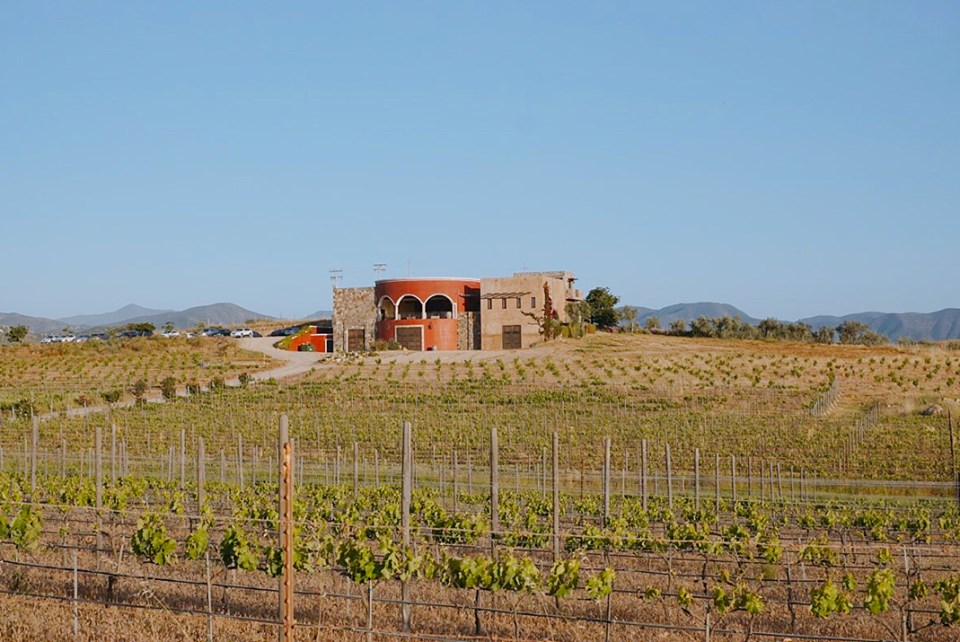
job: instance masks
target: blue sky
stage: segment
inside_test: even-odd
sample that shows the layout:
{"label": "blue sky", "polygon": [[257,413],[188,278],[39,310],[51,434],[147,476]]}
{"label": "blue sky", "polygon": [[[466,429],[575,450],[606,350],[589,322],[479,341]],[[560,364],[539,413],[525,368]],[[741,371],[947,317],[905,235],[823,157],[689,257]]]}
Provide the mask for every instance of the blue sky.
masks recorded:
{"label": "blue sky", "polygon": [[960,4],[954,2],[390,2],[348,3],[24,2],[0,5],[0,311],[54,317],[113,310],[127,303],[177,309],[226,300],[265,314],[293,316],[331,307],[329,268],[343,268],[343,285],[369,285],[375,263],[387,263],[386,276],[498,276],[526,269],[566,269],[577,273],[582,289],[606,285],[626,303],[651,307],[694,301],[730,302],[752,315],[786,318],[865,311],[927,311],[960,306],[957,252],[960,222]]}

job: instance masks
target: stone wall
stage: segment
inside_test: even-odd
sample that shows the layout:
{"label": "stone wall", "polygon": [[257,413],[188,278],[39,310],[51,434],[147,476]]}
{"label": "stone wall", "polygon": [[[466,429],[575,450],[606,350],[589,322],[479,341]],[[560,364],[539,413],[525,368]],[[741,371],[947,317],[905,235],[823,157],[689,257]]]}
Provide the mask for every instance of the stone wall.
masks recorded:
{"label": "stone wall", "polygon": [[333,316],[334,348],[336,352],[345,352],[347,348],[347,342],[349,330],[358,329],[364,330],[364,342],[363,349],[368,350],[376,338],[376,321],[377,315],[373,287],[362,287],[358,288],[334,288],[333,300],[334,306]]}
{"label": "stone wall", "polygon": [[480,313],[476,312],[461,312],[458,318],[458,350],[479,350],[481,346],[480,341],[481,334]]}

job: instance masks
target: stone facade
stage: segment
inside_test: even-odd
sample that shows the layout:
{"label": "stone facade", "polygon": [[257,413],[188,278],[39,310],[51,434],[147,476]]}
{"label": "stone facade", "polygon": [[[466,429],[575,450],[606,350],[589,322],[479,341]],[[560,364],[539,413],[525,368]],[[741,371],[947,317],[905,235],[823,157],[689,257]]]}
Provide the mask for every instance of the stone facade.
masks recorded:
{"label": "stone facade", "polygon": [[458,319],[458,350],[479,350],[481,346],[481,320],[479,312],[463,312]]}
{"label": "stone facade", "polygon": [[[336,352],[346,352],[349,345],[350,331],[363,331],[361,345],[358,349],[369,350],[376,337],[376,326],[377,314],[373,287],[361,287],[359,288],[335,288],[333,293],[334,321],[334,348]],[[355,332],[353,336],[358,336],[360,332]]]}

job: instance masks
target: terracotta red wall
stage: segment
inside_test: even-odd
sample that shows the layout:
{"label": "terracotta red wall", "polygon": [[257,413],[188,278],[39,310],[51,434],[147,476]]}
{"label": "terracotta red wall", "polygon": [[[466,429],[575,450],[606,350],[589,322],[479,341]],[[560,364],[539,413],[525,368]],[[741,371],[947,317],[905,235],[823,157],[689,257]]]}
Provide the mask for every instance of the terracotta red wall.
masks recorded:
{"label": "terracotta red wall", "polygon": [[[375,285],[375,304],[379,306],[381,299],[387,295],[396,305],[404,295],[412,295],[419,299],[425,308],[427,299],[435,295],[446,295],[455,305],[458,316],[466,312],[479,312],[480,281],[475,279],[425,279],[395,279],[378,281]],[[420,318],[416,319],[398,319],[377,321],[377,339],[385,341],[395,340],[395,329],[399,326],[423,326],[423,350],[456,350],[458,346],[458,319]]]}
{"label": "terracotta red wall", "polygon": [[384,321],[378,322],[378,338],[385,341],[391,341],[395,339],[396,326],[423,326],[423,350],[433,349],[438,350],[456,350],[458,346],[458,319],[407,319],[405,320]]}
{"label": "terracotta red wall", "polygon": [[378,281],[375,285],[374,303],[378,305],[383,296],[389,296],[396,304],[403,295],[414,295],[424,303],[430,297],[436,294],[444,294],[456,303],[458,312],[479,310],[480,281],[473,279],[396,279]]}
{"label": "terracotta red wall", "polygon": [[316,352],[326,352],[327,340],[333,335],[327,334],[316,334],[309,332],[292,338],[289,349],[292,351],[297,351],[300,345],[309,344],[313,345]]}

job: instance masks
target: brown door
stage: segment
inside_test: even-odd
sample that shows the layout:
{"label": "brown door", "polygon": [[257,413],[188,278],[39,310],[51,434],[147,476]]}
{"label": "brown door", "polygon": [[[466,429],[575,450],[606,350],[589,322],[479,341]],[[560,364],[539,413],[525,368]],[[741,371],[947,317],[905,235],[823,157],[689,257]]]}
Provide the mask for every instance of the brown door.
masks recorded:
{"label": "brown door", "polygon": [[347,347],[349,352],[353,352],[362,351],[365,347],[365,330],[361,328],[362,329],[348,329],[348,345]]}
{"label": "brown door", "polygon": [[522,347],[521,336],[521,325],[507,325],[502,327],[502,343],[503,349],[519,349]]}
{"label": "brown door", "polygon": [[423,348],[423,326],[404,326],[396,328],[396,341],[403,347],[408,350],[415,351],[421,351]]}

